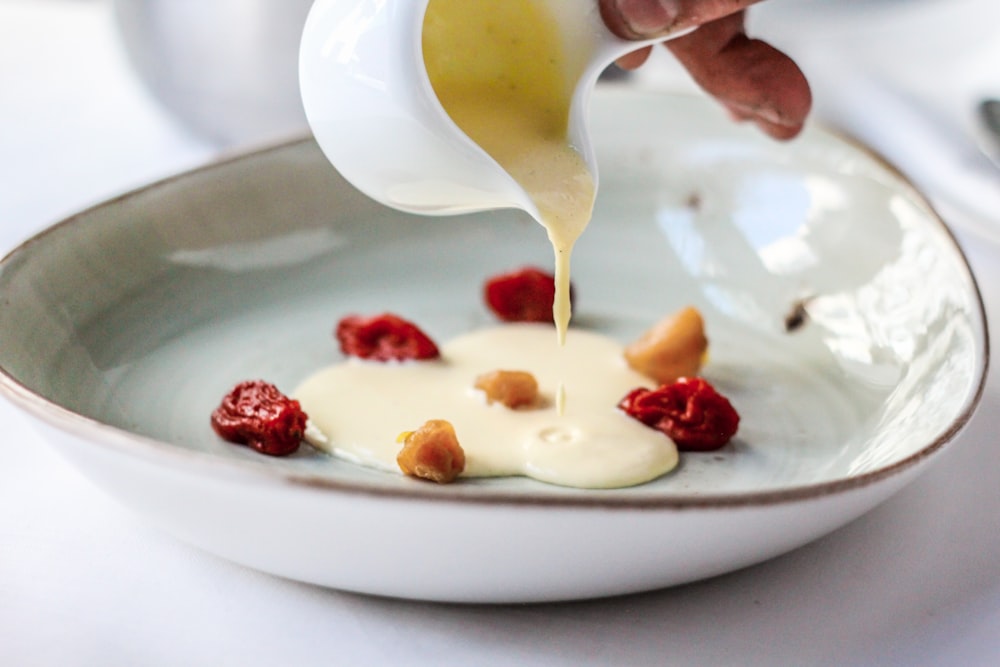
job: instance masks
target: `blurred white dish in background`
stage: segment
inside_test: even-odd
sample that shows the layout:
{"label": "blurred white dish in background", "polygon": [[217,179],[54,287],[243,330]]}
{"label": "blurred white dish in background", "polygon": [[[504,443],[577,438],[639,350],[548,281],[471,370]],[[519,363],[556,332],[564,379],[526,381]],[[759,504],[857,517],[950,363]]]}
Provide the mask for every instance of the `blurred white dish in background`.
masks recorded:
{"label": "blurred white dish in background", "polygon": [[308,132],[298,87],[297,63],[299,40],[311,0],[114,0],[115,15],[129,60],[155,97],[191,130],[221,147],[261,142]]}

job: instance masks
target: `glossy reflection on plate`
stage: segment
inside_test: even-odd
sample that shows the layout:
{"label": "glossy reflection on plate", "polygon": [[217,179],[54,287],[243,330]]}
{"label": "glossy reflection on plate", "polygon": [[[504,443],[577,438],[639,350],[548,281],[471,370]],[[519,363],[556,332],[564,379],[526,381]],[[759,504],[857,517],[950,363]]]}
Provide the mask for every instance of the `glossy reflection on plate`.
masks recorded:
{"label": "glossy reflection on plate", "polygon": [[653,589],[723,573],[773,557],[831,531],[875,506],[922,472],[969,419],[982,389],[988,353],[982,303],[962,253],[928,205],[898,174],[863,149],[814,126],[795,142],[780,145],[728,120],[708,101],[693,97],[599,89],[593,103],[593,133],[603,175],[594,220],[578,244],[572,266],[579,304],[573,324],[629,341],[662,315],[692,303],[704,313],[712,350],[704,373],[743,415],[738,437],[719,452],[683,455],[679,469],[649,484],[620,490],[579,491],[516,478],[469,480],[442,487],[345,463],[305,447],[291,458],[271,459],[221,441],[211,432],[207,415],[238,380],[262,377],[290,390],[310,372],[339,358],[331,330],[341,315],[391,310],[417,322],[438,341],[492,322],[478,288],[492,274],[525,264],[549,265],[552,253],[540,226],[515,210],[435,219],[382,209],[343,183],[310,140],[274,147],[169,179],[81,213],[21,245],[0,264],[0,389],[26,411],[58,450],[110,493],[182,540],[237,562],[292,579],[354,591],[430,600],[500,602],[578,599]]}

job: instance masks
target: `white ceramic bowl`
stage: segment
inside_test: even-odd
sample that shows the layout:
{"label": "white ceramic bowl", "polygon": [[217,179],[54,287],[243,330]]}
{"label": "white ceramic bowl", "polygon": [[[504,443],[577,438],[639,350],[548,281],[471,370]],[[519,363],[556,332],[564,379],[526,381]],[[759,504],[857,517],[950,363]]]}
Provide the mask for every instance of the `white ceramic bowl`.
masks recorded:
{"label": "white ceramic bowl", "polygon": [[[180,539],[232,560],[289,578],[348,590],[421,599],[486,602],[558,600],[609,595],[673,585],[747,566],[795,548],[863,514],[928,468],[967,421],[982,391],[988,352],[982,303],[961,251],[921,196],[867,151],[814,127],[792,144],[778,144],[733,124],[704,99],[601,90],[594,100],[594,138],[605,177],[592,224],[579,243],[574,263],[579,325],[628,340],[661,315],[689,302],[703,310],[713,348],[704,374],[732,399],[743,418],[738,438],[717,453],[685,455],[679,470],[645,486],[611,491],[568,490],[522,479],[470,480],[442,487],[333,460],[306,447],[288,459],[271,459],[221,441],[211,432],[207,415],[237,380],[260,376],[290,389],[310,371],[339,357],[330,330],[346,312],[397,311],[440,339],[492,321],[479,299],[479,282],[496,271],[552,259],[541,227],[516,211],[441,218],[411,216],[378,206],[342,181],[310,140],[289,144],[178,176],[81,213],[26,242],[0,263],[0,392],[29,412],[54,446],[107,491]],[[785,317],[805,300],[808,319],[790,332]]]}

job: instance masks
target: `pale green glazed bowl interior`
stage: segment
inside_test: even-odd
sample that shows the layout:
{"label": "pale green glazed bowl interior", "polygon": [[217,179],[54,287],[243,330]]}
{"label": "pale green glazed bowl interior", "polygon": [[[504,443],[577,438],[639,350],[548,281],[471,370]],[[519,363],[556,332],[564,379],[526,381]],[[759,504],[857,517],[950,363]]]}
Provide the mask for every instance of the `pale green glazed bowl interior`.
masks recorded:
{"label": "pale green glazed bowl interior", "polygon": [[[579,302],[573,326],[593,328],[628,341],[664,314],[691,303],[705,314],[712,355],[704,373],[731,398],[744,419],[735,442],[714,454],[686,456],[678,471],[643,487],[603,493],[602,497],[663,497],[673,502],[821,491],[885,475],[938,449],[968,420],[981,390],[987,358],[985,323],[975,281],[952,237],[920,196],[872,154],[815,127],[799,142],[777,144],[728,122],[698,98],[671,98],[667,123],[664,103],[632,93],[598,95],[593,131],[602,173],[595,218],[575,251],[572,271]],[[214,466],[249,465],[298,479],[392,489],[405,480],[332,459],[307,447],[288,459],[269,459],[219,440],[210,429],[208,415],[226,390],[239,380],[262,377],[289,391],[310,372],[340,358],[331,331],[346,313],[393,311],[417,322],[439,341],[494,321],[481,302],[480,284],[493,273],[528,264],[551,266],[551,252],[541,227],[516,210],[438,219],[402,214],[374,204],[341,180],[308,139],[244,156],[174,178],[88,210],[33,238],[6,258],[0,267],[0,367],[7,393],[40,417],[86,431],[96,422],[135,436],[135,448],[172,446]],[[486,494],[496,491],[571,497],[588,493],[512,479],[465,483],[447,491],[423,487],[419,493]],[[786,319],[801,305],[807,314],[801,326],[789,330]]]}

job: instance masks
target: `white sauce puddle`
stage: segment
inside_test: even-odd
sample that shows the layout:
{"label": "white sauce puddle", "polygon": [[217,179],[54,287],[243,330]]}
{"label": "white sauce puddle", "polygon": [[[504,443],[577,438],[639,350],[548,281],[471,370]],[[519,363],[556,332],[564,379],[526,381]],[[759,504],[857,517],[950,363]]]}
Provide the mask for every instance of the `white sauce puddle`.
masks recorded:
{"label": "white sauce puddle", "polygon": [[[677,466],[678,450],[668,437],[623,414],[615,406],[633,387],[651,386],[649,380],[626,366],[619,343],[594,332],[569,330],[564,347],[553,347],[551,326],[532,324],[507,324],[459,336],[441,346],[440,360],[419,362],[383,363],[352,358],[314,373],[293,393],[324,438],[306,436],[312,444],[337,456],[366,466],[400,473],[395,459],[401,447],[396,438],[401,432],[414,430],[430,418],[451,421],[466,455],[465,477],[522,475],[557,485],[585,488],[613,488],[640,484],[660,476]],[[477,375],[495,370],[525,370],[535,375],[543,400],[542,408],[512,410],[498,403],[488,405],[482,392],[473,388]],[[572,387],[562,415],[556,414],[557,395],[561,381]]]}

